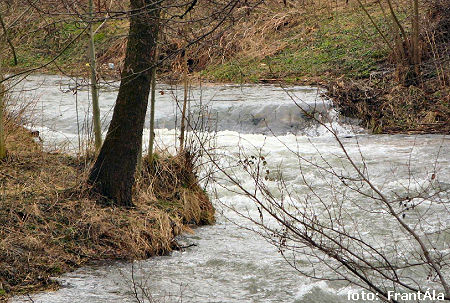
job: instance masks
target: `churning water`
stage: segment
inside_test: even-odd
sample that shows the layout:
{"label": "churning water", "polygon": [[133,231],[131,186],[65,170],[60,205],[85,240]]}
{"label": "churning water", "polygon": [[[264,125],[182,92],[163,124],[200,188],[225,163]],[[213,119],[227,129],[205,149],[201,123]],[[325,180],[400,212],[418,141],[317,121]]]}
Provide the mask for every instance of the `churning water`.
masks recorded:
{"label": "churning water", "polygon": [[[349,122],[339,118],[332,108],[330,102],[322,98],[320,90],[310,87],[289,87],[285,89],[270,85],[225,85],[196,87],[191,89],[190,124],[201,126],[203,133],[215,134],[212,139],[215,147],[214,155],[243,188],[254,189],[254,181],[237,163],[244,158],[243,154],[263,156],[270,171],[265,182],[275,196],[283,196],[278,187],[281,173],[287,187],[295,192],[296,197],[308,195],[310,188],[304,184],[303,177],[326,199],[330,193],[325,178],[310,166],[299,168],[299,155],[306,159],[326,161],[338,169],[345,170],[343,154],[334,137],[325,128],[333,127],[351,157],[358,159],[363,155],[372,180],[387,193],[402,192],[405,184],[411,184],[411,174],[418,185],[427,180],[435,173],[434,182],[450,187],[450,139],[435,135],[410,136],[400,135],[367,135]],[[218,173],[216,183],[207,186],[210,193],[215,193],[214,203],[218,211],[216,225],[196,229],[194,234],[180,236],[179,243],[190,247],[181,252],[131,263],[115,262],[86,267],[58,278],[62,285],[59,291],[32,295],[34,302],[135,302],[132,276],[137,285],[142,285],[156,298],[166,302],[347,302],[347,293],[355,290],[338,283],[319,281],[304,277],[287,264],[276,248],[256,233],[248,230],[257,227],[237,213],[258,217],[258,211],[250,199],[239,194],[240,189]],[[74,81],[54,76],[34,76],[15,88],[16,94],[34,102],[32,106],[36,119],[28,121],[29,128],[39,129],[46,148],[51,149],[65,145],[69,152],[76,152],[80,148],[78,138],[85,139],[89,123],[88,91],[82,88],[74,95]],[[175,100],[181,96],[181,89],[162,84],[158,89],[156,118],[157,124],[157,141],[159,148],[170,147],[176,140],[175,123],[179,123],[179,111]],[[360,227],[376,226],[377,233],[365,236],[374,244],[385,245],[391,228],[375,210],[371,216],[360,219]],[[116,87],[107,85],[100,94],[101,110],[105,122],[109,121],[116,96]],[[450,221],[447,208],[446,216],[439,218],[439,227],[448,231],[435,243],[443,251],[448,250]],[[351,214],[357,221],[359,209],[349,204]],[[327,122],[319,126],[308,114]],[[18,297],[13,302],[24,302],[28,299]],[[319,264],[316,270],[328,270]],[[431,220],[426,228],[434,228]],[[146,129],[144,143],[149,134]]]}

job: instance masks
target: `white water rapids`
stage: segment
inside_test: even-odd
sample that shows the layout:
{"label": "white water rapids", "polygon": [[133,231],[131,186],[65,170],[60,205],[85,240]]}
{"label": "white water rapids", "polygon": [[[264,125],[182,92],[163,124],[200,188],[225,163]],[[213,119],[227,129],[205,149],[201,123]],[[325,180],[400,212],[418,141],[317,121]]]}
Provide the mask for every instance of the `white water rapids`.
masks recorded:
{"label": "white water rapids", "polygon": [[[324,126],[318,125],[299,110],[292,98],[307,112],[330,121],[352,157],[356,159],[363,155],[372,179],[388,193],[401,192],[412,174],[419,185],[429,179],[432,173],[438,172],[433,179],[444,186],[450,186],[450,139],[439,135],[367,135],[347,120],[339,118],[332,108],[330,102],[322,98],[320,90],[310,87],[289,87],[285,89],[270,85],[210,85],[202,87],[196,86],[191,89],[191,125],[206,111],[209,117],[202,130],[214,132],[215,155],[220,155],[219,160],[244,188],[253,189],[253,181],[243,170],[235,167],[243,150],[248,155],[262,153],[270,170],[267,182],[269,189],[279,196],[277,173],[281,172],[287,185],[297,196],[308,195],[308,187],[304,185],[302,173],[326,200],[330,193],[325,178],[309,166],[300,171],[297,154],[307,159],[325,160],[338,169],[343,169],[343,154],[336,141]],[[82,268],[58,278],[62,285],[59,291],[32,295],[33,302],[136,302],[130,280],[133,268],[135,282],[144,283],[151,294],[163,302],[293,302],[302,303],[347,302],[347,293],[356,289],[338,283],[319,281],[304,277],[287,264],[276,248],[255,233],[238,227],[235,223],[250,228],[255,227],[252,223],[238,215],[236,210],[258,218],[258,213],[252,201],[236,192],[238,188],[219,174],[218,183],[208,186],[209,193],[216,192],[217,224],[196,229],[194,234],[179,236],[179,242],[185,245],[196,244],[184,251],[133,263],[112,262]],[[39,131],[45,147],[50,150],[65,147],[67,152],[77,152],[80,147],[78,138],[84,139],[90,124],[89,93],[86,88],[79,90],[76,96],[72,90],[74,81],[56,76],[32,76],[14,88],[16,96],[28,102],[34,99],[28,127]],[[160,84],[157,95],[156,130],[157,147],[170,149],[176,139],[174,124],[180,120],[174,96],[182,96],[182,89]],[[389,233],[389,226],[374,212],[372,217],[360,218],[360,227],[377,226],[379,233],[367,235],[374,244],[386,245],[386,237]],[[116,96],[116,87],[107,86],[99,93],[103,121],[109,121]],[[448,230],[436,243],[445,251],[450,245],[448,208],[443,218],[439,218],[440,226]],[[27,302],[27,297],[16,297],[12,302]],[[349,211],[358,219],[358,209],[349,207]],[[148,128],[144,132],[144,146],[148,140]],[[428,222],[427,228],[433,229],[434,222]],[[440,208],[432,208],[429,213],[438,212]],[[319,265],[318,270],[327,270]]]}

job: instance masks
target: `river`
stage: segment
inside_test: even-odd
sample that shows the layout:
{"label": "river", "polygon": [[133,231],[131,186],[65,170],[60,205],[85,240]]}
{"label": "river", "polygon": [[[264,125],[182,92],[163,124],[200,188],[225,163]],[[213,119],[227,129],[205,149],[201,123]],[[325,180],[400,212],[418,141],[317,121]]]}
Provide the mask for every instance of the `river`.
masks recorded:
{"label": "river", "polygon": [[[364,132],[350,120],[339,117],[318,88],[295,86],[283,88],[272,85],[195,85],[191,91],[191,124],[207,111],[207,118],[203,118],[203,134],[211,135],[216,159],[245,188],[254,189],[254,183],[247,173],[237,165],[242,154],[263,155],[270,172],[266,181],[270,190],[278,197],[283,193],[278,186],[281,172],[287,187],[294,190],[298,196],[308,195],[308,187],[302,183],[302,172],[317,191],[328,197],[327,181],[309,165],[300,172],[298,156],[320,162],[326,159],[333,167],[349,168],[343,165],[343,154],[336,140],[325,128],[332,126],[351,157],[357,158],[363,155],[373,181],[389,193],[404,191],[404,184],[411,183],[411,174],[417,184],[423,184],[435,173],[433,181],[445,186],[450,186],[450,139],[440,135],[371,135]],[[167,256],[156,257],[132,263],[111,262],[85,267],[57,278],[63,286],[56,292],[39,293],[32,296],[33,302],[136,302],[131,280],[144,285],[154,297],[164,302],[292,302],[303,303],[348,302],[347,293],[356,289],[340,283],[313,280],[300,274],[287,264],[276,248],[255,232],[247,230],[259,228],[238,213],[245,213],[258,218],[258,211],[250,198],[240,195],[238,186],[234,185],[221,174],[217,173],[217,181],[207,186],[217,210],[217,221],[216,225],[197,228],[194,233],[179,236],[179,243],[190,247]],[[28,102],[30,117],[26,122],[31,129],[39,130],[45,149],[77,153],[82,148],[89,125],[89,92],[85,86],[74,95],[74,81],[64,77],[36,75],[29,78],[14,88],[15,94]],[[182,99],[182,88],[162,84],[158,86],[156,107],[157,147],[172,150],[177,135],[173,126],[180,121],[175,99]],[[100,96],[101,111],[105,127],[110,119],[117,91],[117,82],[103,86]],[[373,217],[361,218],[362,229],[376,226],[380,232],[370,236],[372,241],[383,243],[390,234],[390,226],[378,219],[379,214],[374,212]],[[436,241],[438,248],[445,253],[449,246],[450,217],[447,209],[439,220],[439,227],[447,231]],[[325,126],[316,123],[297,107],[326,121]],[[27,297],[15,297],[12,302],[27,302]],[[439,208],[433,208],[429,217],[434,217]],[[144,143],[149,135],[147,128],[144,132]],[[358,218],[358,210],[354,208],[352,215]],[[435,222],[430,219],[429,228],[433,228]],[[24,107],[20,101],[16,108]],[[316,269],[327,270],[319,265]]]}

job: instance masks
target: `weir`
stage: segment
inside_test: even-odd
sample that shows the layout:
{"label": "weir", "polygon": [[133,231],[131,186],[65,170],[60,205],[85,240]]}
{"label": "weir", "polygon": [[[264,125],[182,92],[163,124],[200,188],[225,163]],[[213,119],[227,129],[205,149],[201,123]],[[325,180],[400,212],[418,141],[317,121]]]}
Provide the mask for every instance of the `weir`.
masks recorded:
{"label": "weir", "polygon": [[[193,86],[190,92],[189,113],[190,111],[188,131],[193,128],[200,131],[233,131],[248,134],[283,135],[289,134],[313,136],[324,134],[324,129],[314,121],[313,116],[328,124],[333,122],[344,135],[361,129],[355,125],[355,121],[340,118],[333,107],[332,102],[324,97],[324,90],[317,88],[305,86],[281,87],[274,85],[227,85],[223,86],[211,85]],[[31,103],[30,117],[41,117],[28,121],[29,129],[39,130],[46,146],[55,146],[62,142],[71,149],[77,146],[78,129],[82,130],[80,136],[86,136],[87,131],[91,126],[92,109],[90,105],[89,86],[80,79],[76,80],[57,76],[29,76],[26,81],[14,88],[21,99]],[[155,128],[160,129],[173,129],[180,126],[181,109],[177,101],[182,99],[183,87],[160,84],[157,88],[158,93],[156,101]],[[112,112],[117,93],[117,83],[102,84],[100,108],[102,115],[102,129],[106,131]],[[147,116],[146,129],[150,123]]]}

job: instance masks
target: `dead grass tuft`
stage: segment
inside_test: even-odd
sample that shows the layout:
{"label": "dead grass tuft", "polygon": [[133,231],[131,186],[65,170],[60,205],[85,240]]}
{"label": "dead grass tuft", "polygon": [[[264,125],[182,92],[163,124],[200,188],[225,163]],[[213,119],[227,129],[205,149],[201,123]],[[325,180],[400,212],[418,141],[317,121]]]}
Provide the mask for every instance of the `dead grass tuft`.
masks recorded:
{"label": "dead grass tuft", "polygon": [[360,119],[362,125],[375,133],[435,133],[450,134],[450,90],[447,86],[439,89],[440,84],[437,78],[422,83],[421,87],[415,86],[403,86],[389,79],[389,73],[381,80],[361,80],[357,81],[343,80],[336,81],[328,86],[328,93],[343,115]]}
{"label": "dead grass tuft", "polygon": [[[144,164],[143,174],[139,183],[137,184],[141,187],[146,187],[154,194],[154,198],[159,202],[158,205],[162,210],[172,212],[176,211],[185,224],[212,224],[214,221],[214,210],[206,194],[199,185],[193,162],[193,156],[189,151],[185,151],[175,156],[165,155],[166,156],[157,155],[151,164],[146,160]],[[146,191],[138,190],[139,194]]]}

